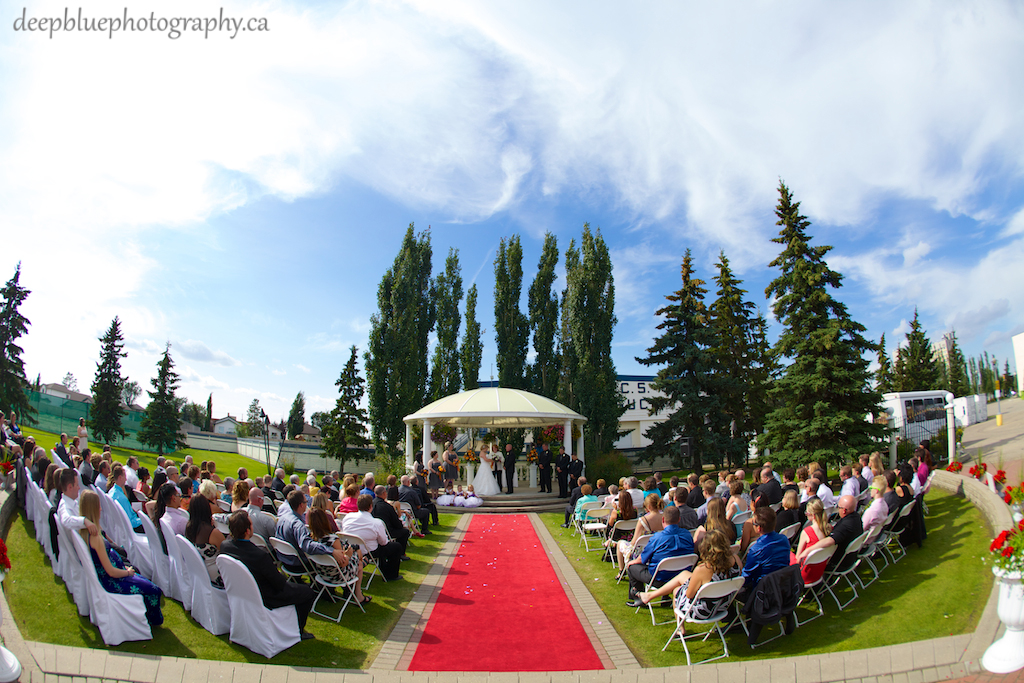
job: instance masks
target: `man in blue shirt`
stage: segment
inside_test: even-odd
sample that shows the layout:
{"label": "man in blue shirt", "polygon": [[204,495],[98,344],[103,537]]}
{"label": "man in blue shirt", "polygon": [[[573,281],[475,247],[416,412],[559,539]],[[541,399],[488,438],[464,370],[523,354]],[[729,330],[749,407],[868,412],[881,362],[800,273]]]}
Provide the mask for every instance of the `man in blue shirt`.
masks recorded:
{"label": "man in blue shirt", "polygon": [[642,605],[637,596],[653,578],[654,586],[660,586],[675,576],[679,571],[660,571],[657,576],[652,576],[652,572],[657,569],[658,563],[663,559],[691,554],[695,552],[691,533],[677,525],[681,516],[678,507],[669,507],[664,510],[663,515],[664,530],[654,534],[643,550],[640,557],[633,560],[628,564],[629,590],[629,600],[626,605],[636,607]]}
{"label": "man in blue shirt", "polygon": [[774,510],[767,506],[756,508],[752,516],[754,530],[760,536],[749,546],[742,573],[745,579],[744,587],[737,599],[742,602],[748,592],[753,591],[761,577],[790,565],[790,541],[783,535],[774,531],[776,518]]}

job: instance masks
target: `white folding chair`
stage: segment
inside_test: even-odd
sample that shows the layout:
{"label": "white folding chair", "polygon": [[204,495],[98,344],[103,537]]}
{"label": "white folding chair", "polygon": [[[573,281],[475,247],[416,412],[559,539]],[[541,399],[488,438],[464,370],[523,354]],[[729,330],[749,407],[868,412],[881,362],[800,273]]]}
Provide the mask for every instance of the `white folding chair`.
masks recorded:
{"label": "white folding chair", "polygon": [[[365,583],[362,590],[368,590],[373,578],[376,574],[380,573],[382,581],[387,582],[380,569],[378,560],[372,557],[368,551],[366,542],[361,538],[355,535],[343,533],[338,533],[337,538],[347,542],[351,545],[362,549],[362,560],[364,569]],[[365,571],[366,567],[371,567],[369,574]]]}
{"label": "white folding chair", "polygon": [[602,504],[598,501],[594,501],[581,504],[577,510],[571,516],[570,521],[572,536],[574,536],[578,533],[583,534],[582,526],[587,519],[589,511],[600,509]]}
{"label": "white folding chair", "polygon": [[291,605],[274,609],[267,609],[263,604],[259,587],[249,570],[239,561],[227,555],[218,555],[216,561],[224,583],[230,609],[229,640],[269,659],[300,641],[300,636],[295,606]]}
{"label": "white folding chair", "polygon": [[[743,587],[745,579],[741,576],[730,580],[708,582],[699,589],[686,610],[682,612],[675,608],[676,627],[663,648],[664,652],[674,639],[678,638],[683,644],[688,666],[692,665],[691,656],[686,641],[703,635],[702,641],[706,641],[716,630],[720,638],[724,649],[724,654],[704,659],[696,664],[701,664],[730,656],[721,623],[728,615],[728,610],[736,595]],[[718,609],[706,619],[697,618],[693,613],[694,606],[703,600],[717,600]],[[686,623],[709,625],[713,626],[705,633],[682,634]]]}
{"label": "white folding chair", "polygon": [[172,587],[172,594],[177,595],[186,611],[192,611],[192,584],[190,574],[187,570],[178,546],[175,540],[175,533],[166,517],[162,517],[159,521],[162,533],[165,540],[170,569],[170,580]]}
{"label": "white folding chair", "polygon": [[221,635],[230,631],[230,611],[226,592],[211,583],[206,565],[197,548],[186,538],[179,534],[172,539],[176,544],[184,563],[184,571],[190,575],[192,591],[192,617],[213,635]]}
{"label": "white folding chair", "polygon": [[[593,550],[598,550],[602,548],[605,537],[604,533],[607,528],[607,521],[612,511],[606,508],[589,511],[587,519],[582,525],[582,540],[584,544],[586,552]],[[592,538],[593,534],[599,534],[601,540],[594,549],[589,549],[589,542]]]}
{"label": "white folding chair", "polygon": [[628,556],[624,555],[625,564],[619,568],[619,573],[617,577],[617,583],[621,583],[626,574],[626,565],[631,560],[639,557],[642,551],[654,534],[645,534],[638,537],[634,536]]}
{"label": "white folding chair", "polygon": [[276,557],[273,552],[266,539],[259,535],[254,532],[250,540],[253,544],[269,553],[272,557]]}
{"label": "white folding chair", "polygon": [[106,494],[100,494],[101,514],[107,516],[102,520],[104,529],[109,533],[111,520],[116,530],[117,541],[127,552],[129,561],[143,577],[152,580],[154,573],[153,561],[146,536],[135,533],[124,510],[118,502]]}
{"label": "white folding chair", "polygon": [[[906,555],[906,550],[900,540],[900,536],[905,529],[907,524],[907,519],[915,506],[916,500],[911,500],[902,508],[891,526],[887,531],[884,543],[881,548],[884,552],[888,552],[893,563],[897,562]],[[898,556],[893,552],[892,547],[893,543],[898,548],[899,554]]]}
{"label": "white folding chair", "polygon": [[[751,635],[744,612],[746,603],[737,606],[735,619],[724,629],[728,633],[737,622],[748,637],[748,643],[751,649],[762,646],[786,635],[785,626],[785,620],[789,613],[780,614],[777,623],[780,631],[775,635],[758,642],[751,642]],[[796,565],[790,565],[762,577],[746,597],[747,601],[758,599],[757,595],[760,589],[760,582],[767,580],[770,575],[783,575],[791,572],[798,576],[800,575],[800,568]],[[795,610],[803,593],[802,590],[793,607],[794,621],[795,619]],[[774,580],[789,581],[785,577]],[[771,626],[770,622],[762,625],[764,627]]]}
{"label": "white folding chair", "polygon": [[217,505],[221,511],[227,513],[231,513],[231,503],[228,502],[220,498],[215,501]]}
{"label": "white folding chair", "polygon": [[[287,576],[289,581],[293,581],[301,583],[303,577],[310,576],[311,572],[303,558],[303,554],[290,543],[280,538],[273,537],[268,540],[272,548],[276,551],[277,555],[281,562],[280,567],[281,571]],[[295,564],[302,568],[299,570],[294,569]],[[285,558],[289,558],[286,562]]]}
{"label": "white folding chair", "polygon": [[[619,520],[613,525],[613,529],[609,535],[609,539],[615,538],[617,532],[629,532],[631,531],[635,533],[639,520],[638,517],[630,520]],[[619,572],[618,559],[615,544],[607,548],[614,569]]]}
{"label": "white folding chair", "polygon": [[147,620],[144,599],[141,595],[125,595],[108,593],[101,585],[88,547],[80,534],[65,529],[79,559],[90,604],[90,618],[98,628],[105,645],[115,646],[127,641],[149,640],[153,637]]}
{"label": "white folding chair", "polygon": [[[794,615],[798,627],[823,615],[824,611],[820,599],[820,591],[825,582],[824,572],[816,581],[805,583],[805,589],[798,602],[798,608],[809,594],[815,601],[819,612],[815,615],[801,622],[794,609]],[[810,552],[804,563],[804,568],[827,564],[836,551],[836,547],[834,545],[824,548],[819,548]]]}
{"label": "white folding chair", "polygon": [[[25,511],[27,519],[35,524],[36,518],[36,512],[35,508],[31,506],[27,506]],[[23,467],[25,480],[28,481],[32,481],[31,470],[27,467]]]}
{"label": "white folding chair", "polygon": [[743,524],[751,517],[752,513],[748,511],[736,513],[733,517],[732,520],[736,530],[736,538],[738,539],[742,538],[743,532]]}
{"label": "white folding chair", "polygon": [[[864,532],[849,543],[843,555],[832,570],[827,570],[824,577],[825,587],[835,600],[841,611],[850,605],[858,596],[855,582],[851,578],[851,574],[856,578],[856,570],[860,563],[859,553],[867,537],[873,532],[869,530]],[[845,580],[853,593],[852,597],[845,603],[841,602],[835,590],[841,580]],[[849,558],[853,558],[846,567],[842,566]]]}
{"label": "white folding chair", "polygon": [[[91,607],[90,598],[82,564],[75,546],[70,536],[79,532],[68,529],[55,520],[57,524],[60,573],[66,587],[72,595],[80,616],[91,616]],[[96,572],[90,557],[89,571]]]}
{"label": "white folding chair", "polygon": [[[698,557],[695,553],[685,555],[665,558],[660,561],[652,574],[652,578],[645,588],[645,592],[653,590],[655,578],[661,572],[672,572],[674,576],[683,570],[690,569],[697,563]],[[671,623],[671,619],[661,622],[657,622],[654,610],[654,606],[653,601],[646,604],[651,615],[652,625],[656,626]],[[636,607],[636,613],[640,612],[640,607]]]}
{"label": "white folding chair", "polygon": [[801,523],[797,522],[784,528],[779,532],[788,539],[792,543],[793,539],[797,537],[801,529]]}
{"label": "white folding chair", "polygon": [[886,556],[885,547],[889,539],[889,535],[899,512],[898,510],[892,510],[881,525],[882,530],[875,542],[874,547],[874,555],[880,556],[884,564],[881,569],[887,568],[890,564],[889,560]]}
{"label": "white folding chair", "polygon": [[[354,602],[365,613],[362,605],[355,601],[355,588],[358,583],[358,576],[348,580],[335,581],[333,577],[341,575],[337,562],[332,554],[308,556],[314,571],[314,584],[320,587],[310,612],[338,623],[348,605]],[[325,594],[332,602],[336,602],[333,591],[338,588],[347,589],[345,598],[340,610],[336,617],[317,611],[317,603]]]}

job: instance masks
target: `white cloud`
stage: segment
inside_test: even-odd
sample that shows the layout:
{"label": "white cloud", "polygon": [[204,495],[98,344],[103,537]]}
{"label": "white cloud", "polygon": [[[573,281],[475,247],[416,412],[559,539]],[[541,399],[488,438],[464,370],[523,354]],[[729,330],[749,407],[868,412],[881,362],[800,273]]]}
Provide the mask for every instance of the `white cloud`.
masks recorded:
{"label": "white cloud", "polygon": [[301,371],[305,373],[310,373],[311,371],[310,369],[301,364],[294,364],[293,367],[294,367]]}
{"label": "white cloud", "polygon": [[226,367],[238,366],[242,363],[234,358],[222,351],[213,351],[201,341],[193,340],[189,339],[172,345],[172,349],[180,353],[183,357],[193,360],[211,363]]}
{"label": "white cloud", "polygon": [[273,369],[268,367],[273,375],[278,376],[283,376],[287,374],[286,371],[279,369]]}

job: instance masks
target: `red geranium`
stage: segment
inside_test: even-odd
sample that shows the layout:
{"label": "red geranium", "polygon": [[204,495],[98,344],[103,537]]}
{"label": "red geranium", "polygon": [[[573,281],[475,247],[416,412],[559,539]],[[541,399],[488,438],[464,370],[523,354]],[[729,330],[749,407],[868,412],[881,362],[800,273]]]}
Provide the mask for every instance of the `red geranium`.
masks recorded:
{"label": "red geranium", "polygon": [[963,467],[962,463],[958,461],[953,461],[947,466],[946,470],[953,473],[957,473],[961,471]]}
{"label": "red geranium", "polygon": [[993,478],[996,483],[1001,484],[1005,483],[1007,475],[1005,471],[1000,469],[996,473]]}
{"label": "red geranium", "polygon": [[984,480],[987,470],[987,465],[984,463],[980,463],[977,465],[975,465],[970,468],[969,473],[971,476],[976,478],[980,480]]}
{"label": "red geranium", "polygon": [[9,571],[11,568],[11,563],[9,559],[8,554],[7,547],[4,541],[0,538],[0,567],[5,571]]}

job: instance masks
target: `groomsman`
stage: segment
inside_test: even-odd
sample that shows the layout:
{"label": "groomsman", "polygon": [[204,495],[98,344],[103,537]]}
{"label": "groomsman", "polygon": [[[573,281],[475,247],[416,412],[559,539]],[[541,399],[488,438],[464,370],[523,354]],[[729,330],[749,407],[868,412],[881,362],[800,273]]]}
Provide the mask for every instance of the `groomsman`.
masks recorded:
{"label": "groomsman", "polygon": [[538,455],[538,463],[540,486],[540,492],[552,493],[552,455],[549,449],[549,444],[544,441],[541,445],[541,449]]}
{"label": "groomsman", "polygon": [[578,459],[578,455],[574,453],[569,464],[568,469],[569,481],[572,486],[575,486],[578,479],[583,473],[584,467],[584,463]]}
{"label": "groomsman", "polygon": [[567,498],[569,495],[568,482],[569,474],[568,470],[570,461],[569,455],[566,455],[564,447],[560,447],[558,457],[555,464],[559,489],[559,498]]}
{"label": "groomsman", "polygon": [[512,495],[513,491],[513,487],[515,476],[515,465],[518,454],[514,450],[512,444],[505,444],[504,463],[507,487],[506,494]]}

